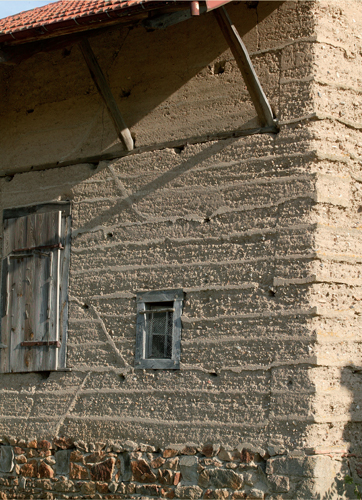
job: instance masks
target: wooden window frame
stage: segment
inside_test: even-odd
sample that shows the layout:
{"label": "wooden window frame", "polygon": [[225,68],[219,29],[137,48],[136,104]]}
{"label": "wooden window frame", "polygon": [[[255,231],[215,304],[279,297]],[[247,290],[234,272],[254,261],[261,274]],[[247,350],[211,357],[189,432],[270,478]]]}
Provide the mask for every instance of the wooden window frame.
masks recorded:
{"label": "wooden window frame", "polygon": [[[68,282],[70,258],[71,228],[71,211],[70,202],[55,202],[9,209],[4,209],[3,214],[3,228],[8,219],[14,219],[53,212],[60,212],[60,244],[56,245],[59,256],[59,271],[57,287],[59,288],[57,310],[57,322],[56,326],[58,339],[54,341],[44,342],[38,340],[21,342],[17,348],[30,353],[41,351],[41,355],[45,360],[48,353],[56,353],[54,363],[49,367],[46,361],[42,363],[31,363],[29,368],[12,366],[11,345],[7,342],[1,342],[6,334],[1,333],[2,326],[0,322],[0,373],[16,373],[46,371],[68,371],[66,367],[66,355],[68,320]],[[2,319],[7,315],[8,299],[7,295],[9,274],[8,271],[8,262],[12,255],[12,252],[7,256],[4,245],[2,259],[1,296],[0,310]],[[32,251],[32,248],[26,248],[24,252],[28,257]],[[34,252],[44,252],[37,247]],[[50,252],[50,246],[43,251]]]}
{"label": "wooden window frame", "polygon": [[[137,315],[136,338],[135,365],[135,369],[180,369],[181,320],[182,310],[184,294],[182,289],[174,289],[172,290],[164,290],[144,292],[137,293]],[[172,343],[172,353],[171,358],[147,358],[147,346],[149,342],[147,331],[147,312],[149,305],[158,304],[162,307],[162,303],[169,303],[173,302],[173,320]]]}

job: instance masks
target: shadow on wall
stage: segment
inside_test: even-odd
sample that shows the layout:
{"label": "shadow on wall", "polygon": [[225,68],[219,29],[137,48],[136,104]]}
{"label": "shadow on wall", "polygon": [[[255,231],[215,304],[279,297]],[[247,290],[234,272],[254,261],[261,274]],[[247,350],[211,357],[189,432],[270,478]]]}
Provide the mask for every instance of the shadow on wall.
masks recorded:
{"label": "shadow on wall", "polygon": [[[129,195],[123,196],[109,209],[104,211],[99,215],[93,218],[90,222],[83,226],[77,232],[88,232],[92,227],[96,227],[106,222],[106,224],[115,213],[119,214],[127,210],[134,210],[137,218],[143,220],[144,216],[140,213],[136,207],[137,203],[143,199],[151,195],[158,190],[162,189],[176,179],[187,173],[190,170],[194,168],[202,162],[208,160],[239,139],[228,139],[230,140],[219,141],[208,146],[200,152],[179,163],[172,169],[167,171],[152,181],[144,185],[137,191]],[[109,166],[110,172],[113,173],[111,165]],[[120,195],[125,194],[120,192]]]}
{"label": "shadow on wall", "polygon": [[362,367],[352,366],[347,366],[342,369],[341,376],[341,385],[349,390],[352,397],[352,401],[349,410],[349,421],[345,424],[343,432],[343,441],[349,445],[348,452],[344,458],[346,459],[345,474],[343,478],[349,498],[353,498],[362,499],[362,423],[361,419],[362,415]]}
{"label": "shadow on wall", "polygon": [[[362,431],[361,425],[362,407],[362,368],[353,366],[346,366],[341,368],[340,379],[341,388],[346,395],[346,388],[352,397],[352,401],[348,409],[344,414],[349,419],[347,423],[341,422],[331,423],[330,426],[341,425],[341,446],[345,451],[342,455],[336,456],[337,460],[335,463],[337,467],[336,476],[333,482],[324,494],[317,495],[316,500],[331,500],[347,498],[348,499],[362,499]],[[343,394],[340,399],[343,401]]]}
{"label": "shadow on wall", "polygon": [[[213,16],[210,12],[204,17],[190,20],[165,30],[148,32],[142,27],[112,31],[106,36],[92,38],[92,47],[109,81],[126,123],[136,135],[136,147],[161,142],[239,128],[256,115],[238,70],[220,75],[220,61],[216,61],[214,69],[206,68],[228,48]],[[101,99],[97,93],[79,49],[75,46],[65,54],[61,51],[39,54],[1,75],[6,81],[8,90],[1,114],[5,115],[7,125],[3,127],[4,143],[9,146],[3,150],[3,168],[8,170],[33,165],[38,165],[71,159],[78,162],[80,158],[122,149]],[[257,35],[254,28],[280,6],[280,2],[261,2],[256,10],[254,3],[231,5],[229,9],[242,37],[249,34],[253,50],[257,49]],[[14,148],[14,136],[17,142]]]}

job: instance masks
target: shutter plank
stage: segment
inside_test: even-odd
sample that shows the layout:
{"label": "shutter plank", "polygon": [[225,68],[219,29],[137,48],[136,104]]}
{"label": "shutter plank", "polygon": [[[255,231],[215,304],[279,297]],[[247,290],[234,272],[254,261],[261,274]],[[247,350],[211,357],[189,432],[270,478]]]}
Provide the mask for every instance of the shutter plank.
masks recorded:
{"label": "shutter plank", "polygon": [[67,328],[68,326],[68,282],[70,259],[71,227],[71,219],[69,213],[66,216],[61,218],[61,229],[60,234],[63,235],[63,242],[64,250],[60,252],[59,267],[58,265],[59,273],[59,333],[59,338],[61,345],[58,356],[58,369],[65,369],[66,367]]}
{"label": "shutter plank", "polygon": [[[61,210],[47,213],[34,214],[16,219],[9,219],[4,222],[4,249],[8,252],[10,263],[9,269],[10,286],[8,314],[4,315],[2,321],[2,336],[1,341],[10,347],[1,350],[1,361],[0,370],[7,372],[48,371],[57,369],[58,359],[58,349],[48,345],[27,347],[20,346],[23,341],[34,341],[55,342],[59,341],[59,272],[61,251],[57,248],[53,249],[36,249],[36,247],[59,245],[61,236]],[[16,251],[20,249],[33,249],[21,253],[21,257],[16,257]],[[48,307],[49,303],[51,307],[48,315]]]}
{"label": "shutter plank", "polygon": [[[24,268],[24,260],[21,258],[12,258],[10,255],[9,278],[9,324],[10,328],[9,335],[9,370],[15,372],[20,371],[24,371],[24,362],[21,358],[20,351],[18,346],[24,335],[24,328],[23,323],[25,302],[22,288],[25,277]],[[26,244],[26,220],[23,218],[16,221],[9,221],[9,230],[10,252],[22,247]]]}
{"label": "shutter plank", "polygon": [[[10,284],[9,273],[10,259],[6,258],[3,259],[2,272],[2,319],[1,338],[1,342],[5,347],[0,350],[0,372],[3,373],[9,372],[9,344],[10,340],[9,336],[10,328],[9,321],[10,317],[9,313],[10,305]],[[4,248],[7,234],[4,227]]]}

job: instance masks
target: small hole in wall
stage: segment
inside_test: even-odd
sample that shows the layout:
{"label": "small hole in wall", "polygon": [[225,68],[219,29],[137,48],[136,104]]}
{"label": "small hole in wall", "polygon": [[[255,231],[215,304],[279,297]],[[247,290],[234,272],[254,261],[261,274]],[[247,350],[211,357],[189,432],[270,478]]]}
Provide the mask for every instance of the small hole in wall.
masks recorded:
{"label": "small hole in wall", "polygon": [[175,153],[179,154],[183,153],[182,152],[185,148],[185,146],[183,145],[179,146],[174,148]]}
{"label": "small hole in wall", "polygon": [[122,374],[119,375],[120,381],[120,382],[124,382],[125,380],[125,376]]}
{"label": "small hole in wall", "polygon": [[269,287],[268,294],[271,297],[275,297],[276,293],[276,291],[271,287]]}
{"label": "small hole in wall", "polygon": [[120,96],[122,98],[128,98],[131,94],[131,90],[127,89],[128,90],[124,89],[121,89]]}
{"label": "small hole in wall", "polygon": [[217,75],[222,74],[225,72],[226,62],[224,59],[223,61],[219,61],[214,64],[214,75]]}
{"label": "small hole in wall", "polygon": [[62,53],[62,56],[65,57],[69,56],[71,53],[72,48],[65,48]]}
{"label": "small hole in wall", "polygon": [[219,375],[215,372],[209,372],[209,375],[212,377],[216,377]]}
{"label": "small hole in wall", "polygon": [[206,223],[210,223],[211,221],[210,217],[205,217],[203,222]]}
{"label": "small hole in wall", "polygon": [[83,304],[82,307],[84,310],[88,310],[89,309],[89,305],[87,304]]}
{"label": "small hole in wall", "polygon": [[15,175],[10,175],[5,177],[6,182],[11,182],[13,180],[14,176]]}
{"label": "small hole in wall", "polygon": [[45,380],[49,378],[51,373],[50,371],[43,371],[38,373],[40,374],[40,375],[43,380]]}
{"label": "small hole in wall", "polygon": [[357,212],[360,213],[362,212],[362,206],[359,206]]}
{"label": "small hole in wall", "polygon": [[293,381],[291,380],[290,379],[287,383],[287,384],[289,387],[293,385]]}
{"label": "small hole in wall", "polygon": [[98,167],[98,163],[93,163],[95,164],[91,164],[90,167],[91,170],[96,170]]}
{"label": "small hole in wall", "polygon": [[107,238],[112,238],[113,236],[113,232],[109,232],[108,234],[107,232]]}
{"label": "small hole in wall", "polygon": [[29,109],[25,111],[27,112],[25,113],[30,114],[34,112],[34,109]]}

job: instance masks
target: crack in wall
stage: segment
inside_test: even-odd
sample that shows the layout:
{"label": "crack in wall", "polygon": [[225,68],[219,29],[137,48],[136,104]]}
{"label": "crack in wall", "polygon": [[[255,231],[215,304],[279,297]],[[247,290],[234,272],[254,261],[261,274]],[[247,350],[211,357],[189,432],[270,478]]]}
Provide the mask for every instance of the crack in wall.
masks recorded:
{"label": "crack in wall", "polygon": [[129,192],[128,192],[120,179],[117,175],[112,165],[108,165],[107,167],[111,174],[114,181],[120,192],[122,196],[121,200],[119,201],[125,201],[133,211],[140,219],[145,220],[148,218],[142,214],[134,205],[131,200]]}
{"label": "crack in wall", "polygon": [[[131,366],[127,363],[117,347],[114,341],[109,333],[101,316],[97,309],[93,304],[89,304],[89,306],[94,313],[98,321],[107,340],[108,345],[110,345],[113,351],[124,366],[121,368],[126,368],[131,369]],[[75,302],[81,307],[85,303],[74,297],[69,297],[69,300]]]}
{"label": "crack in wall", "polygon": [[67,410],[60,418],[55,428],[54,435],[57,436],[59,435],[60,429],[64,422],[66,418],[71,417],[70,412],[74,409],[79,393],[80,393],[91,374],[91,372],[87,372],[81,383],[75,391],[74,394],[73,398],[71,401]]}

